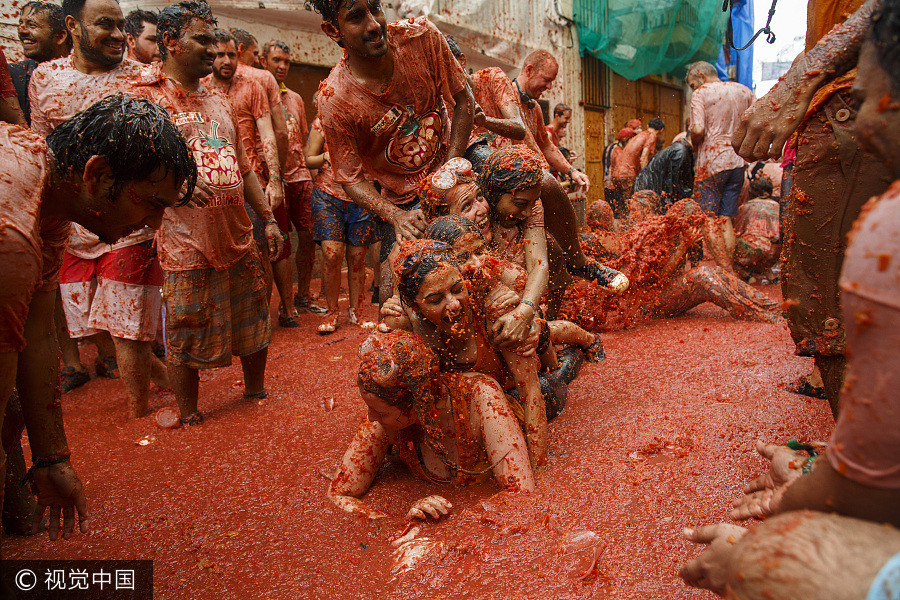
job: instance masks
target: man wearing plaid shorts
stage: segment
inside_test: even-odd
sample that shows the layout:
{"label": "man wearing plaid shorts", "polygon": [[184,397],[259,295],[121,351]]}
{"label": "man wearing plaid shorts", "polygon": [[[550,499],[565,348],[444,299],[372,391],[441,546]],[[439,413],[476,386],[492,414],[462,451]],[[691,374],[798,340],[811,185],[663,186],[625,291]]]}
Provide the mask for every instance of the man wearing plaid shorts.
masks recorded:
{"label": "man wearing plaid shorts", "polygon": [[245,398],[265,398],[264,375],[271,332],[263,271],[244,202],[266,223],[265,232],[273,256],[281,253],[282,237],[256,176],[248,163],[228,99],[200,85],[200,79],[210,73],[215,53],[212,12],[203,0],[186,0],[163,8],[158,17],[158,38],[163,64],[144,77],[134,90],[166,108],[187,141],[197,163],[199,192],[195,192],[192,206],[167,210],[157,238],[161,266],[164,273],[163,294],[167,309],[166,334],[170,377],[184,424],[197,424],[203,420],[198,410],[199,370],[231,365],[231,355],[240,357],[244,376]]}

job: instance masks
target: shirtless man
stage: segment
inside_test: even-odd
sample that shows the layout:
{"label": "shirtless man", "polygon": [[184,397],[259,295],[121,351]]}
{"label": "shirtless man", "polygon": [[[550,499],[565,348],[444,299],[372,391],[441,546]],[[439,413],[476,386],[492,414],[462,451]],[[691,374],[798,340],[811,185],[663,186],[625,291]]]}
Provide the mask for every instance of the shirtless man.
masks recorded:
{"label": "shirtless man", "polygon": [[562,103],[558,103],[553,110],[553,117],[551,123],[546,126],[548,134],[550,135],[552,144],[559,147],[566,128],[571,120],[572,112],[570,107]]}
{"label": "shirtless man", "polygon": [[648,124],[648,130],[639,132],[627,142],[617,162],[610,168],[610,176],[616,193],[614,198],[619,205],[613,204],[612,207],[616,218],[621,219],[625,217],[627,212],[627,200],[631,197],[637,175],[647,166],[657,150],[659,134],[666,126],[660,118],[654,118]]}
{"label": "shirtless man", "polygon": [[244,203],[264,222],[270,253],[277,255],[282,251],[282,237],[256,176],[248,162],[230,104],[221,94],[206,89],[199,81],[210,73],[216,56],[213,31],[214,19],[208,5],[201,0],[188,0],[166,6],[158,15],[158,39],[163,62],[132,89],[165,107],[186,139],[199,166],[199,189],[191,206],[167,210],[157,238],[167,310],[166,335],[168,368],[183,422],[194,426],[204,419],[198,410],[199,370],[231,365],[232,355],[239,356],[244,376],[244,398],[259,399],[267,397],[264,382],[270,327],[261,260],[252,236],[252,228]]}
{"label": "shirtless man", "polygon": [[[471,130],[473,107],[464,72],[453,56],[442,34],[426,18],[399,21],[388,26],[379,0],[313,0],[312,4],[323,17],[321,28],[330,38],[344,48],[344,57],[319,88],[318,109],[334,171],[334,182],[342,186],[350,199],[380,218],[381,262],[385,260],[396,242],[421,237],[426,225],[417,201],[417,188],[422,179],[442,165],[446,160],[464,154]],[[383,276],[381,296],[386,300],[391,294]],[[448,119],[445,103],[454,105],[452,119]],[[379,191],[365,176],[380,184]]]}
{"label": "shirtless man", "polygon": [[[183,138],[160,108],[145,101],[116,95],[92,106],[79,115],[58,125],[47,139],[35,133],[8,125],[0,125],[0,167],[6,175],[0,182],[0,213],[6,226],[0,232],[0,253],[7,272],[0,297],[0,311],[3,315],[0,331],[0,416],[14,385],[18,387],[32,455],[32,466],[28,474],[39,497],[31,531],[37,532],[46,511],[50,510],[50,539],[59,536],[61,515],[63,538],[71,536],[77,509],[82,533],[88,530],[88,510],[81,483],[70,463],[58,392],[59,358],[52,330],[58,271],[68,234],[69,221],[76,221],[108,244],[143,226],[158,227],[164,210],[182,200],[183,188],[190,195],[197,170]],[[5,455],[0,449],[0,472],[5,472]]]}
{"label": "shirtless man", "polygon": [[126,41],[128,49],[127,58],[146,64],[161,60],[157,43],[156,29],[157,19],[156,14],[147,10],[135,9],[128,14],[125,21]]}
{"label": "shirtless man", "polygon": [[[95,366],[98,376],[118,377],[121,372],[128,396],[130,417],[137,418],[146,415],[150,380],[161,386],[168,386],[164,365],[151,353],[151,345],[156,336],[161,316],[161,275],[153,246],[154,230],[148,227],[132,233],[110,246],[76,223],[72,228],[60,276],[60,289],[69,331],[73,338],[88,338],[98,344],[99,358]],[[41,64],[32,75],[29,94],[32,112],[32,130],[46,137],[57,125],[107,95],[124,90],[140,75],[143,64],[123,58],[125,49],[124,17],[118,3],[113,0],[66,0],[63,5],[67,27],[74,42],[73,53],[69,56]],[[73,379],[81,373],[81,382],[87,378],[77,354],[67,359],[63,377]]]}

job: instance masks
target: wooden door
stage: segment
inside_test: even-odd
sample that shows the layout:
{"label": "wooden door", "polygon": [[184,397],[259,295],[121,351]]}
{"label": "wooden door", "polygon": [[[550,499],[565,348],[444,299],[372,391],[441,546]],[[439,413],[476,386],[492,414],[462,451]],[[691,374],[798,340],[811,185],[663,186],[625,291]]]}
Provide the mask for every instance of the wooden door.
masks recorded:
{"label": "wooden door", "polygon": [[585,109],[584,113],[585,123],[585,157],[586,173],[590,180],[591,184],[587,200],[588,204],[603,197],[603,170],[602,157],[606,142],[604,131],[605,112]]}

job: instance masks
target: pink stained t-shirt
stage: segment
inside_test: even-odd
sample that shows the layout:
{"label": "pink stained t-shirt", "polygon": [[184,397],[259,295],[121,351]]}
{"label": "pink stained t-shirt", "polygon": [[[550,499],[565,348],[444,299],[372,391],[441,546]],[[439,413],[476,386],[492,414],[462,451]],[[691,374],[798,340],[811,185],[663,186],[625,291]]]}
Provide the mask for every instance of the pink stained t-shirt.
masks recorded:
{"label": "pink stained t-shirt", "polygon": [[317,106],[324,130],[337,184],[347,185],[364,181],[367,175],[381,184],[383,196],[395,204],[405,204],[413,200],[421,180],[445,161],[448,147],[450,124],[444,104],[465,87],[465,74],[451,52],[443,35],[426,17],[391,23],[387,29],[387,37],[394,56],[393,79],[382,94],[373,93],[358,82],[351,72],[345,56],[320,86]]}
{"label": "pink stained t-shirt", "polygon": [[263,160],[260,154],[261,140],[257,120],[269,114],[269,105],[261,85],[255,80],[245,74],[247,72],[239,69],[234,75],[231,80],[225,81],[217,79],[211,74],[201,80],[201,84],[208,88],[218,90],[226,96],[232,107],[237,121],[238,132],[250,166],[256,172],[260,172]]}
{"label": "pink stained t-shirt", "polygon": [[312,180],[311,173],[306,166],[304,149],[309,135],[309,129],[303,99],[299,94],[287,88],[282,85],[281,95],[288,132],[289,140],[289,150],[285,166],[284,180],[288,183],[294,183]]}
{"label": "pink stained t-shirt", "polygon": [[[31,108],[31,129],[45,137],[60,124],[109,95],[125,91],[139,78],[147,66],[126,58],[111,70],[101,74],[86,74],[76,69],[71,55],[58,59],[42,63],[35,69],[29,84],[29,97]],[[73,223],[67,248],[70,253],[83,259],[94,259],[113,250],[130,246],[153,239],[154,233],[153,228],[145,227],[126,236],[112,245],[101,242],[97,236],[77,224]]]}
{"label": "pink stained t-shirt", "polygon": [[881,197],[868,203],[854,225],[845,255],[840,279],[843,320],[845,324],[849,359],[845,381],[840,397],[841,411],[831,438],[827,458],[838,473],[859,484],[880,489],[900,490],[900,359],[900,219],[900,182],[895,182]]}
{"label": "pink stained t-shirt", "polygon": [[154,75],[135,87],[133,92],[165,107],[187,142],[198,166],[198,176],[214,190],[215,194],[207,206],[167,208],[156,238],[161,266],[164,271],[180,271],[208,268],[223,270],[229,268],[254,248],[251,223],[244,205],[243,178],[251,169],[237,132],[236,118],[226,97],[219,92],[202,87],[196,92],[187,92],[166,78],[157,67]]}
{"label": "pink stained t-shirt", "polygon": [[733,134],[739,125],[741,114],[754,102],[754,97],[750,89],[740,83],[715,81],[704,84],[693,92],[690,105],[692,124],[702,124],[705,129],[705,135],[697,151],[696,166],[696,180],[701,181],[720,172],[745,166],[747,162],[734,151],[731,142]]}

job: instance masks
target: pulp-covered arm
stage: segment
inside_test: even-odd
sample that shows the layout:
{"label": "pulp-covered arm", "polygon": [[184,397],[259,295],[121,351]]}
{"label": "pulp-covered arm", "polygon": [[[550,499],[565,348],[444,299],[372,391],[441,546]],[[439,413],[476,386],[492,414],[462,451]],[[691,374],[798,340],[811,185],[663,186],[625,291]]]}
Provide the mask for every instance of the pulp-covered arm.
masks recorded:
{"label": "pulp-covered arm", "polygon": [[260,219],[266,223],[265,232],[269,245],[270,256],[275,257],[281,254],[283,247],[284,241],[267,200],[255,173],[250,169],[243,177],[245,200]]}
{"label": "pulp-covered arm", "polygon": [[896,527],[900,527],[900,490],[874,488],[857,483],[835,471],[826,458],[822,457],[816,460],[810,473],[800,477],[787,487],[783,497],[774,508],[774,512],[779,513],[805,509],[826,512],[833,512],[846,516],[878,522],[888,522]]}
{"label": "pulp-covered arm", "polygon": [[311,169],[317,169],[319,168],[330,159],[328,153],[325,149],[325,138],[316,128],[310,129],[308,140],[304,151],[306,166]]}
{"label": "pulp-covered arm", "polygon": [[526,134],[525,130],[525,126],[518,108],[518,104],[514,102],[512,103],[506,103],[500,106],[501,118],[490,117],[485,114],[479,105],[475,104],[474,125],[478,127],[483,127],[494,133],[506,138],[519,141],[523,140]]}
{"label": "pulp-covered arm", "polygon": [[484,375],[473,375],[474,396],[478,413],[481,419],[481,427],[482,439],[488,459],[493,468],[494,478],[501,487],[513,492],[535,490],[535,481],[521,427],[511,410],[503,390],[495,380]]}
{"label": "pulp-covered arm", "polygon": [[[289,134],[283,105],[280,103],[270,106],[271,120],[276,142],[279,169],[279,173],[283,173],[289,150]],[[266,163],[270,165],[275,163]]]}
{"label": "pulp-covered arm", "polygon": [[272,113],[268,113],[256,120],[266,164],[269,170],[269,180],[265,192],[269,204],[274,210],[284,202],[284,184],[275,131],[273,127]]}
{"label": "pulp-covered arm", "polygon": [[76,510],[79,516],[81,533],[88,532],[88,508],[82,485],[68,458],[68,450],[58,390],[59,366],[59,355],[53,323],[53,314],[55,306],[55,291],[36,291],[31,301],[25,327],[26,349],[20,353],[16,384],[19,391],[23,415],[27,429],[34,467],[32,475],[38,498],[38,506],[33,520],[32,531],[38,532],[44,514],[49,511],[50,537],[55,540],[60,532],[60,516],[63,520],[63,538],[69,538],[73,530]]}
{"label": "pulp-covered arm", "polygon": [[881,568],[900,550],[900,532],[892,528],[860,520],[804,511],[774,517],[750,531],[724,523],[684,531],[688,540],[708,546],[700,556],[686,563],[679,574],[688,585],[705,588],[723,597],[745,600],[793,600],[801,598],[815,598],[819,600],[864,600]]}
{"label": "pulp-covered arm", "polygon": [[467,147],[473,124],[474,110],[475,103],[468,85],[466,85],[463,89],[453,95],[453,100],[455,104],[451,122],[449,146],[449,158],[459,157],[463,156]]}
{"label": "pulp-covered arm", "polygon": [[542,127],[543,135],[540,136],[536,135],[535,138],[544,156],[551,167],[558,172],[568,174],[574,182],[583,188],[586,193],[590,189],[590,181],[586,174],[575,168],[564,157],[558,147],[554,145],[547,134],[546,129]]}
{"label": "pulp-covered arm", "polygon": [[328,496],[336,506],[347,512],[359,514],[371,519],[384,518],[386,514],[371,508],[359,499],[370,487],[384,461],[391,444],[390,436],[380,423],[366,421],[360,425],[357,432],[342,459],[339,467],[329,487]]}
{"label": "pulp-covered arm", "polygon": [[510,351],[501,350],[502,355],[506,362],[515,382],[525,414],[525,439],[532,468],[535,469],[545,464],[548,446],[546,405],[540,387],[537,370],[537,360],[534,356],[523,357]]}
{"label": "pulp-covered arm", "polygon": [[343,185],[344,191],[351,200],[368,211],[378,215],[383,219],[393,224],[398,237],[406,240],[420,238],[424,232],[426,225],[423,212],[419,209],[409,211],[405,211],[397,207],[379,193],[371,182],[364,180],[355,183]]}
{"label": "pulp-covered arm", "polygon": [[517,308],[497,319],[492,327],[495,337],[495,342],[504,347],[522,342],[527,336],[535,315],[534,307],[538,306],[541,297],[546,290],[549,280],[549,263],[545,230],[541,227],[529,227],[525,230],[523,242],[527,276],[525,287],[521,296],[521,302]]}
{"label": "pulp-covered arm", "polygon": [[856,64],[862,43],[869,29],[873,12],[881,6],[881,0],[869,0],[842,24],[837,26],[807,52],[798,56],[787,73],[766,95],[755,102],[741,117],[741,123],[733,135],[732,143],[737,153],[749,161],[780,157],[785,143],[801,123],[815,93],[824,83],[850,69]]}

